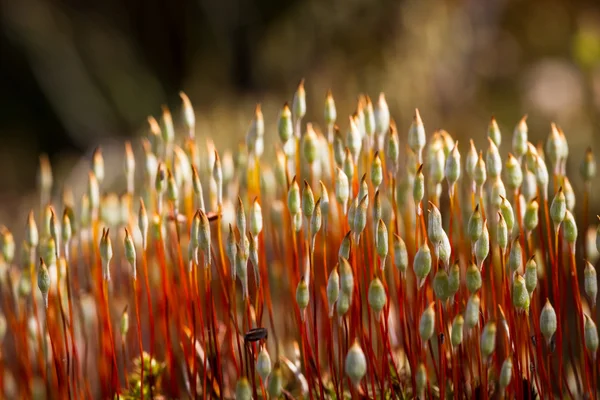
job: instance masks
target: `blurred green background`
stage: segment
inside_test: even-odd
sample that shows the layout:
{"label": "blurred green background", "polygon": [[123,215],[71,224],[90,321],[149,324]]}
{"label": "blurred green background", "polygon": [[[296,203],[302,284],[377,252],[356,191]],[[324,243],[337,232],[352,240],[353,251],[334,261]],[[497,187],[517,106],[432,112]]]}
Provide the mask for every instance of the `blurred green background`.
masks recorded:
{"label": "blurred green background", "polygon": [[280,106],[291,97],[301,77],[307,78],[308,119],[320,124],[325,91],[331,87],[338,106],[339,123],[343,129],[361,91],[374,98],[383,90],[402,134],[407,130],[414,107],[420,108],[428,133],[442,127],[464,142],[471,137],[482,147],[489,117],[495,115],[505,136],[501,153],[506,154],[513,128],[523,114],[528,113],[531,141],[544,140],[554,120],[566,131],[571,151],[569,170],[574,174],[586,147],[600,143],[600,3],[596,1],[550,1],[316,0],[298,1],[250,0],[4,0],[1,4],[0,25],[0,201],[10,201],[34,190],[38,152],[48,152],[55,169],[70,174],[76,162],[100,142],[109,161],[114,147],[115,159],[121,156],[123,138],[144,133],[147,114],[159,115],[161,104],[168,104],[179,118],[179,89],[188,92],[198,115],[198,136],[213,136],[218,146],[234,147],[244,136],[256,102],[262,102],[267,128],[267,150],[278,140],[274,128]]}

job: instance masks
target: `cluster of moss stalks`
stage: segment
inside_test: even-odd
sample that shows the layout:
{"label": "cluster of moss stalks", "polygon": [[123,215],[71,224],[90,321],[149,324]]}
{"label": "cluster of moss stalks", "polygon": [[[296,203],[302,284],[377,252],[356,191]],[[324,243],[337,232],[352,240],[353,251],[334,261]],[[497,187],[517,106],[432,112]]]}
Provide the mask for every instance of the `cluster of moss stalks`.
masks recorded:
{"label": "cluster of moss stalks", "polygon": [[[485,150],[477,151],[474,142],[460,144],[444,129],[428,135],[417,109],[409,129],[400,134],[382,93],[374,105],[367,96],[359,96],[355,113],[339,122],[333,95],[325,96],[323,119],[316,124],[305,121],[306,95],[301,82],[290,106],[286,103],[273,120],[280,142],[265,144],[265,121],[258,105],[240,148],[219,153],[210,139],[197,140],[195,113],[186,94],[175,119],[166,107],[158,120],[149,117],[149,133],[139,144],[125,143],[122,171],[113,185],[106,184],[102,151],[99,147],[91,157],[87,189],[77,199],[67,185],[54,182],[49,161],[42,156],[39,177],[41,209],[30,211],[19,247],[7,227],[1,230],[2,279],[0,333],[10,339],[13,350],[2,354],[0,389],[6,398],[53,397],[63,399],[96,398],[305,398],[309,399],[410,398],[596,398],[598,385],[597,278],[593,263],[600,243],[588,221],[588,199],[597,168],[591,151],[586,152],[577,175],[584,192],[576,194],[567,174],[568,143],[562,130],[552,123],[547,141],[537,146],[529,142],[525,116],[515,126],[511,143],[501,145],[503,137],[494,118],[488,125]],[[574,214],[576,199],[583,201],[579,217]],[[53,188],[65,189],[53,202]],[[265,147],[276,156],[262,157]]]}

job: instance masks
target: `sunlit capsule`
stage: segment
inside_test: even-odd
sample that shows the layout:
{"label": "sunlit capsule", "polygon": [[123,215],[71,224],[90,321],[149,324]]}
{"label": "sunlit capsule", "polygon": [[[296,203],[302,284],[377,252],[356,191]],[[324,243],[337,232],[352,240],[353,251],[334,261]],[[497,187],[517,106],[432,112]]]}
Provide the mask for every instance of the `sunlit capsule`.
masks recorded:
{"label": "sunlit capsule", "polygon": [[48,308],[48,295],[50,288],[50,275],[48,269],[46,265],[42,259],[40,259],[40,265],[38,269],[37,278],[38,287],[42,295],[44,302],[46,308]]}
{"label": "sunlit capsule", "polygon": [[553,336],[557,329],[557,317],[556,313],[554,309],[550,303],[549,299],[546,299],[546,302],[541,312],[540,317],[540,330],[546,341],[546,344],[549,345]]}
{"label": "sunlit capsule", "polygon": [[506,183],[509,189],[514,192],[520,188],[523,183],[523,172],[520,164],[518,160],[509,152],[505,165],[505,175]]}
{"label": "sunlit capsule", "polygon": [[415,379],[416,391],[418,398],[425,398],[425,392],[428,380],[426,368],[424,363],[420,362],[415,373]]}
{"label": "sunlit capsule", "polygon": [[464,316],[465,324],[467,329],[471,329],[477,325],[479,321],[480,307],[480,299],[477,294],[473,294],[469,297],[465,311]]}
{"label": "sunlit capsule", "polygon": [[270,398],[276,399],[280,397],[282,393],[283,389],[283,378],[281,369],[276,363],[272,372],[269,377],[268,385],[267,390]]}
{"label": "sunlit capsule", "polygon": [[472,243],[476,242],[482,234],[483,230],[483,218],[480,210],[480,206],[481,205],[477,204],[468,222],[468,228],[467,226],[468,235]]}
{"label": "sunlit capsule", "polygon": [[383,309],[387,301],[387,297],[384,286],[379,278],[374,278],[371,282],[369,286],[368,293],[368,302],[375,315],[376,320],[379,321]]}
{"label": "sunlit capsule", "polygon": [[576,222],[574,217],[572,213],[567,210],[565,214],[565,217],[562,224],[563,230],[563,236],[566,242],[574,248],[575,243],[577,239],[578,234],[578,230]]}
{"label": "sunlit capsule", "polygon": [[487,220],[485,220],[482,229],[482,233],[475,243],[474,246],[474,254],[475,254],[478,266],[480,269],[483,267],[483,263],[489,254],[489,246],[490,242],[488,229],[487,226]]}
{"label": "sunlit capsule", "polygon": [[597,169],[596,161],[593,153],[591,148],[588,148],[580,166],[580,174],[585,183],[589,183],[595,178]]}
{"label": "sunlit capsule", "polygon": [[475,180],[475,168],[478,161],[478,154],[474,144],[473,140],[470,140],[469,150],[466,157],[465,164],[465,170],[467,177],[471,180]]}
{"label": "sunlit capsule", "polygon": [[75,216],[73,210],[70,206],[66,206],[63,212],[62,223],[62,230],[61,228],[62,239],[65,243],[65,247],[68,247],[69,243],[72,238],[74,233],[74,229],[73,222],[75,220]]}
{"label": "sunlit capsule", "polygon": [[584,326],[584,330],[585,346],[589,353],[591,353],[593,359],[595,360],[596,353],[599,345],[598,331],[596,325],[592,319],[586,314],[584,314],[585,319]]}
{"label": "sunlit capsule", "polygon": [[297,286],[296,293],[296,301],[303,319],[304,319],[305,311],[309,303],[310,297],[309,288],[303,276]]}
{"label": "sunlit capsule", "polygon": [[451,190],[459,179],[461,174],[461,158],[460,154],[458,150],[458,142],[456,142],[453,149],[448,156],[446,160],[445,169],[445,176],[449,186]]}
{"label": "sunlit capsule", "polygon": [[[242,287],[242,295],[243,299],[246,299],[248,295],[248,282],[247,267],[249,248],[247,252],[244,248],[236,244],[236,256],[235,261],[236,275],[239,279]],[[246,235],[243,235],[243,240],[247,241]]]}
{"label": "sunlit capsule", "polygon": [[548,194],[549,177],[548,170],[545,163],[543,159],[539,157],[536,157],[535,160],[536,161],[534,170],[533,171],[535,175],[537,184],[538,186],[538,190],[542,198],[545,199],[547,198]]}
{"label": "sunlit capsule", "polygon": [[451,292],[449,286],[449,280],[448,275],[443,268],[439,268],[433,280],[432,284],[436,298],[443,302],[444,302],[451,296]]}
{"label": "sunlit capsule", "polygon": [[321,198],[315,204],[315,208],[310,220],[310,231],[312,235],[312,247],[314,251],[314,243],[316,235],[320,231],[322,223]]}
{"label": "sunlit capsule", "polygon": [[448,280],[448,286],[450,294],[451,297],[455,295],[458,291],[460,287],[460,278],[461,280],[460,271],[460,267],[458,262],[455,262],[451,268],[450,267],[450,272]]}
{"label": "sunlit capsule", "polygon": [[416,109],[414,118],[412,123],[409,129],[408,136],[408,142],[409,146],[414,152],[417,156],[419,162],[422,162],[422,151],[425,146],[426,142],[426,138],[425,129],[418,109]]}
{"label": "sunlit capsule", "polygon": [[205,269],[211,265],[211,242],[210,223],[206,214],[201,210],[199,210],[200,221],[199,226],[198,234],[199,248],[204,253]]}
{"label": "sunlit capsule", "polygon": [[110,272],[110,262],[113,256],[113,251],[108,229],[104,229],[103,232],[99,247],[100,255],[102,263],[103,279],[106,281],[110,281],[111,277]]}
{"label": "sunlit capsule", "polygon": [[569,179],[565,176],[563,178],[563,183],[562,187],[565,198],[566,205],[566,209],[572,212],[574,211],[575,203],[576,202],[575,193]]}
{"label": "sunlit capsule", "polygon": [[14,238],[12,234],[6,227],[2,226],[0,230],[0,241],[2,253],[3,258],[6,263],[11,264],[13,263],[15,252],[15,245]]}
{"label": "sunlit capsule", "polygon": [[266,383],[269,376],[271,372],[272,365],[271,364],[271,359],[267,350],[266,345],[263,345],[257,357],[256,366],[256,370],[262,381]]}
{"label": "sunlit capsule", "polygon": [[145,206],[143,201],[140,197],[140,205],[138,213],[138,227],[140,231],[142,238],[142,247],[145,252],[147,245],[147,241],[149,222]]}
{"label": "sunlit capsule", "polygon": [[382,183],[383,179],[383,174],[382,163],[378,152],[376,152],[372,161],[371,166],[371,181],[373,185],[377,188]]}
{"label": "sunlit capsule", "polygon": [[39,167],[37,179],[41,191],[49,194],[52,188],[53,182],[53,177],[51,164],[47,154],[42,154],[39,158]]}
{"label": "sunlit capsule", "polygon": [[297,182],[296,177],[294,177],[290,186],[288,190],[288,195],[287,200],[289,212],[292,214],[301,213],[301,199],[299,186]]}
{"label": "sunlit capsule", "polygon": [[428,166],[428,180],[433,183],[437,184],[441,184],[444,178],[445,168],[445,161],[446,161],[443,149],[440,148],[433,156],[429,161]]}
{"label": "sunlit capsule", "polygon": [[475,293],[481,288],[482,284],[482,278],[480,270],[475,263],[470,263],[467,269],[465,277],[466,286],[470,293]]}
{"label": "sunlit capsule", "polygon": [[346,314],[348,311],[351,305],[352,301],[352,296],[349,294],[342,292],[341,292],[339,296],[338,300],[336,304],[336,312],[338,316],[338,317],[343,318]]}
{"label": "sunlit capsule", "polygon": [[179,198],[179,191],[178,186],[174,177],[170,170],[167,170],[166,189],[166,195],[168,200],[176,206],[178,202]]}
{"label": "sunlit capsule", "polygon": [[387,131],[390,125],[390,113],[388,105],[386,101],[384,93],[380,93],[378,98],[377,105],[374,110],[376,134],[379,136],[383,136]]}
{"label": "sunlit capsule", "polygon": [[249,153],[259,157],[261,156],[264,150],[264,132],[265,130],[263,114],[261,109],[261,105],[257,104],[255,108],[254,117],[251,121],[246,136],[246,146]]}
{"label": "sunlit capsule", "polygon": [[564,219],[566,215],[567,208],[566,199],[562,186],[561,186],[555,196],[551,204],[550,211],[550,216],[554,224],[555,229],[557,229]]}
{"label": "sunlit capsule", "polygon": [[490,320],[484,327],[483,331],[481,335],[480,344],[481,353],[484,358],[489,358],[494,351],[496,343],[496,331],[497,333],[496,323]]}
{"label": "sunlit capsule", "polygon": [[293,136],[293,129],[292,116],[291,111],[289,105],[285,103],[281,111],[279,116],[278,127],[278,132],[281,142],[284,143],[288,142]]}
{"label": "sunlit capsule", "polygon": [[295,213],[297,214],[292,215],[292,223],[293,231],[297,233],[301,231],[303,223],[303,217],[301,212]]}
{"label": "sunlit capsule", "polygon": [[88,175],[88,192],[87,192],[89,203],[89,208],[93,217],[97,217],[100,204],[100,191],[98,182],[96,176],[90,171]]}
{"label": "sunlit capsule", "polygon": [[487,174],[490,178],[495,179],[500,177],[502,170],[502,161],[497,146],[491,138],[489,138],[489,144],[488,149],[486,155],[486,162]]}
{"label": "sunlit capsule", "polygon": [[350,152],[354,163],[357,163],[359,155],[361,151],[362,145],[362,139],[361,134],[359,128],[356,123],[355,119],[351,116],[349,119],[349,129],[346,136],[346,147]]}
{"label": "sunlit capsule", "polygon": [[483,160],[483,156],[480,151],[477,162],[475,165],[473,177],[475,183],[478,188],[482,188],[482,187],[487,179],[487,173],[485,161]]}
{"label": "sunlit capsule", "polygon": [[511,358],[507,357],[504,361],[501,368],[500,373],[498,380],[499,385],[502,393],[504,393],[509,385],[511,381],[513,373],[513,364]]}
{"label": "sunlit capsule", "polygon": [[325,123],[329,126],[333,126],[337,118],[337,114],[335,102],[332,94],[331,90],[328,90],[326,96],[325,104],[324,109],[324,117]]}
{"label": "sunlit capsule", "polygon": [[522,265],[523,261],[523,257],[522,248],[518,237],[513,241],[509,255],[508,262],[508,266],[511,272],[515,272],[521,270]]}
{"label": "sunlit capsule", "polygon": [[498,220],[496,226],[496,240],[498,245],[502,251],[506,251],[508,244],[508,230],[507,225],[502,213],[499,210],[498,215]]}
{"label": "sunlit capsule", "polygon": [[589,300],[593,309],[595,306],[598,293],[598,284],[596,271],[593,265],[588,261],[586,261],[586,265],[584,271],[584,286],[585,292]]}
{"label": "sunlit capsule", "polygon": [[314,211],[315,205],[315,201],[313,192],[310,186],[307,181],[304,181],[304,187],[302,191],[302,212],[306,218],[310,218]]}
{"label": "sunlit capsule", "polygon": [[132,270],[132,276],[135,281],[137,276],[136,261],[136,254],[135,245],[132,237],[126,227],[125,229],[124,248],[126,260],[127,260]]}
{"label": "sunlit capsule", "polygon": [[442,240],[440,244],[436,247],[435,251],[437,256],[442,263],[444,268],[447,269],[449,265],[452,252],[452,247],[448,236],[445,231],[441,231],[443,232],[442,236]]}
{"label": "sunlit capsule", "polygon": [[366,174],[364,174],[361,179],[360,182],[359,186],[358,199],[362,199],[365,198],[366,204],[368,207],[369,203],[369,189],[366,177]]}
{"label": "sunlit capsule", "polygon": [[371,99],[367,95],[364,108],[364,127],[366,135],[371,138],[375,132],[376,128],[376,125],[374,109]]}
{"label": "sunlit capsule", "polygon": [[348,351],[345,360],[344,366],[344,370],[346,374],[350,379],[355,386],[358,386],[360,382],[366,374],[367,368],[367,363],[365,355],[357,339],[353,344]]}
{"label": "sunlit capsule", "polygon": [[530,303],[530,296],[528,291],[526,285],[524,278],[517,273],[513,281],[512,292],[512,302],[514,307],[519,311],[528,311]]}
{"label": "sunlit capsule", "polygon": [[534,198],[527,204],[523,220],[524,227],[527,232],[531,232],[538,226],[539,220],[539,204],[536,198]]}
{"label": "sunlit capsule", "polygon": [[394,264],[399,271],[403,277],[408,267],[408,254],[405,242],[398,234],[394,234],[393,242],[394,250]]}
{"label": "sunlit capsule", "polygon": [[343,293],[347,294],[351,296],[354,289],[354,278],[353,274],[352,269],[347,259],[339,257],[340,279],[340,287]]}
{"label": "sunlit capsule", "polygon": [[451,333],[451,343],[453,347],[455,347],[461,344],[463,340],[463,334],[464,320],[463,315],[459,314],[454,317],[452,324]]}
{"label": "sunlit capsule", "polygon": [[455,148],[455,144],[454,140],[450,134],[445,130],[441,129],[439,132],[443,143],[442,149],[443,148],[445,158],[449,157],[451,151]]}
{"label": "sunlit capsule", "polygon": [[427,230],[428,236],[430,241],[436,246],[440,244],[442,240],[444,232],[442,224],[442,216],[439,210],[434,203],[429,202],[430,209],[429,210]]}
{"label": "sunlit capsule", "polygon": [[212,172],[213,182],[215,183],[216,191],[216,201],[218,206],[222,206],[223,196],[223,173],[220,158],[216,150],[214,151],[215,160],[212,168]]}
{"label": "sunlit capsule", "polygon": [[316,161],[318,153],[318,145],[319,139],[316,133],[313,128],[312,124],[308,123],[306,127],[306,131],[302,138],[302,148],[304,159],[311,165]]}
{"label": "sunlit capsule", "polygon": [[299,84],[293,98],[293,106],[292,104],[294,119],[298,120],[303,118],[306,113],[306,95],[304,85],[304,79],[302,79]]}
{"label": "sunlit capsule", "polygon": [[252,400],[253,396],[252,395],[252,389],[249,382],[247,378],[242,376],[243,377],[239,378],[236,384],[235,397],[238,400]]}
{"label": "sunlit capsule", "polygon": [[562,139],[560,134],[555,124],[552,122],[550,133],[546,141],[545,151],[545,155],[550,163],[550,165],[555,167],[556,171],[560,162],[563,152],[562,149]]}
{"label": "sunlit capsule", "polygon": [[33,211],[30,211],[27,222],[26,233],[26,242],[31,249],[36,248],[39,242],[39,234]]}
{"label": "sunlit capsule", "polygon": [[489,201],[492,206],[496,208],[500,206],[502,197],[506,197],[506,189],[503,182],[501,178],[496,178],[491,185],[491,189],[489,193]]}
{"label": "sunlit capsule", "polygon": [[495,146],[500,147],[502,138],[501,133],[496,120],[494,116],[493,115],[488,126],[487,134],[489,139],[492,140],[495,145]]}
{"label": "sunlit capsule", "polygon": [[417,171],[414,182],[413,191],[413,199],[418,208],[419,215],[421,211],[420,204],[424,196],[425,190],[425,180],[423,172],[423,167],[424,166],[420,165]]}
{"label": "sunlit capsule", "polygon": [[335,304],[338,300],[340,292],[340,278],[336,268],[334,268],[330,274],[328,280],[327,285],[326,292],[329,308],[329,317],[332,318]]}
{"label": "sunlit capsule", "polygon": [[512,144],[513,152],[519,159],[525,154],[527,150],[528,136],[528,128],[526,122],[527,116],[525,115],[519,122],[515,128],[513,134]]}
{"label": "sunlit capsule", "polygon": [[526,264],[525,269],[525,276],[524,274],[525,283],[528,293],[532,296],[535,289],[536,289],[538,280],[537,271],[537,264],[535,260],[535,256],[532,256]]}
{"label": "sunlit capsule", "polygon": [[435,327],[435,321],[434,302],[432,302],[423,312],[420,319],[419,328],[419,335],[424,345],[433,335]]}
{"label": "sunlit capsule", "polygon": [[353,227],[356,239],[358,240],[359,235],[361,235],[366,226],[368,217],[367,212],[367,199],[368,195],[365,195],[360,201],[357,206],[354,218],[354,223]]}
{"label": "sunlit capsule", "polygon": [[425,282],[426,278],[431,270],[432,260],[431,253],[429,248],[425,242],[420,247],[416,254],[414,258],[413,265],[413,269],[417,278],[419,289]]}
{"label": "sunlit capsule", "polygon": [[382,219],[379,219],[377,226],[376,243],[376,247],[377,253],[381,260],[381,269],[383,270],[385,266],[385,262],[388,252],[388,231],[386,226]]}
{"label": "sunlit capsule", "polygon": [[349,226],[351,231],[354,232],[354,224],[356,213],[356,211],[358,207],[358,199],[356,196],[352,201],[348,210],[347,215],[348,226]]}
{"label": "sunlit capsule", "polygon": [[343,209],[345,214],[347,207],[348,201],[350,193],[349,181],[346,175],[340,168],[336,167],[335,190],[336,199]]}
{"label": "sunlit capsule", "polygon": [[129,315],[127,311],[127,309],[125,309],[125,310],[121,316],[120,325],[120,333],[122,338],[125,339],[127,335],[129,328]]}
{"label": "sunlit capsule", "polygon": [[[383,214],[383,207],[381,198],[383,197],[380,192],[379,190],[376,190],[373,203],[372,212],[372,221],[374,221],[376,225],[381,218],[382,220]],[[375,242],[377,245],[377,238],[375,238]],[[375,226],[376,230],[377,226]]]}

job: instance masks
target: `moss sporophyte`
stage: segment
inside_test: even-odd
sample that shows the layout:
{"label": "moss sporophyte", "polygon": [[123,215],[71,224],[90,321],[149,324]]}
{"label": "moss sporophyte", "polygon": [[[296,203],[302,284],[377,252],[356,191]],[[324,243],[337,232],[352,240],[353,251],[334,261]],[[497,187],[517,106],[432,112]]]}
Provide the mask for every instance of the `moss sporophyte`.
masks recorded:
{"label": "moss sporophyte", "polygon": [[[105,154],[99,146],[90,157],[86,184],[79,188],[54,176],[49,158],[41,156],[38,181],[41,206],[30,211],[22,232],[0,226],[1,291],[0,340],[8,336],[16,352],[0,351],[1,398],[94,398],[311,399],[440,398],[525,399],[532,391],[538,398],[593,398],[598,389],[597,268],[600,234],[590,217],[590,193],[596,182],[596,164],[592,149],[582,152],[573,176],[566,161],[579,156],[568,148],[567,135],[557,124],[548,124],[548,139],[539,145],[531,144],[526,117],[518,119],[509,139],[502,138],[503,121],[493,118],[472,129],[473,140],[456,141],[446,130],[427,131],[427,110],[414,110],[412,121],[396,121],[383,93],[374,100],[361,94],[351,116],[342,117],[330,90],[317,105],[309,103],[304,80],[292,96],[275,111],[261,104],[248,111],[248,122],[238,136],[240,147],[219,150],[212,139],[201,134],[191,99],[184,94],[173,112],[165,106],[158,117],[148,117],[148,135],[123,143],[122,172],[103,162]],[[51,196],[64,187],[64,196]]]}

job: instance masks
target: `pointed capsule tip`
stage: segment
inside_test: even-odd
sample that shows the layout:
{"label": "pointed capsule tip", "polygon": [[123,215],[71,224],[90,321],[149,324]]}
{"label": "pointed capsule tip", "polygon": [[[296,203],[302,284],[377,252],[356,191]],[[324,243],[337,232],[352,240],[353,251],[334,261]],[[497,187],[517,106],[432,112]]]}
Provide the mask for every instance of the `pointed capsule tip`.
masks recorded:
{"label": "pointed capsule tip", "polygon": [[420,125],[422,124],[422,120],[418,108],[415,108],[414,122],[418,125]]}

